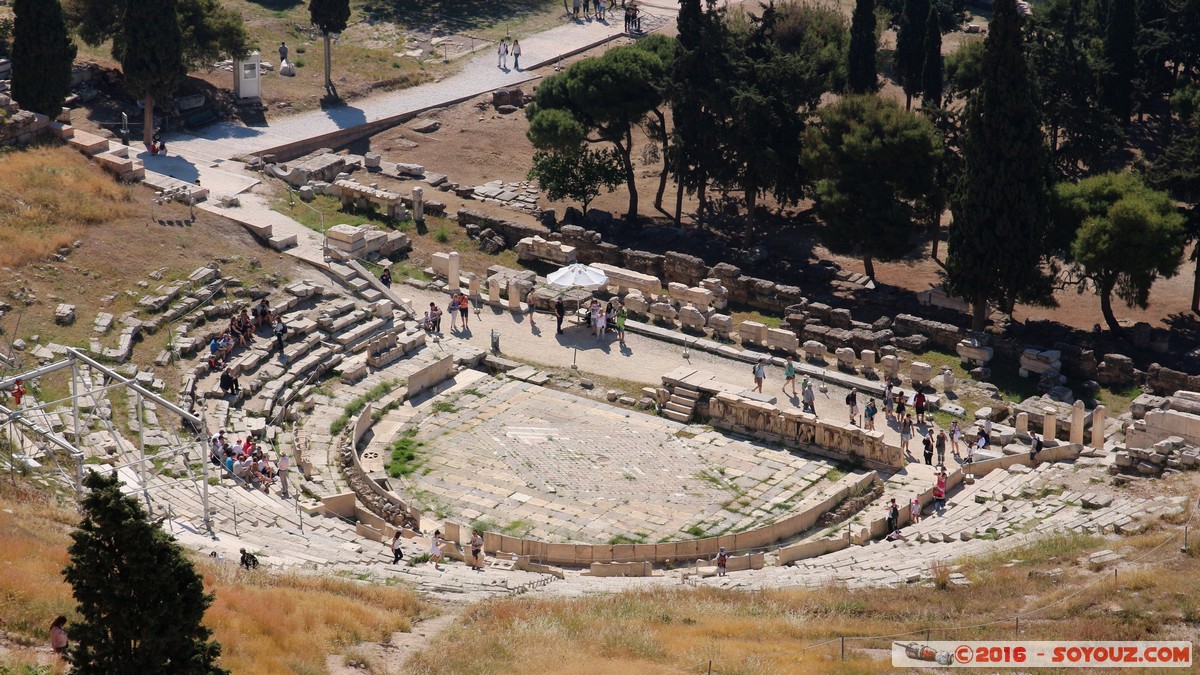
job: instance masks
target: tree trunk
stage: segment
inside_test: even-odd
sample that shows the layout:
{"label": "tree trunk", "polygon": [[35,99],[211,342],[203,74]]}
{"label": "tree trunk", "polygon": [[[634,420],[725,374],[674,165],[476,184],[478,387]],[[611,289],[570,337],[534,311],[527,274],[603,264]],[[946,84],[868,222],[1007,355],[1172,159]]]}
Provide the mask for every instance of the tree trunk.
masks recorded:
{"label": "tree trunk", "polygon": [[668,160],[669,144],[669,138],[667,134],[665,116],[663,112],[656,107],[653,112],[658,120],[662,135],[661,140],[662,149],[661,150],[663,166],[660,175],[660,181],[656,196],[654,205],[656,209],[665,215],[662,205],[667,182],[669,166]]}
{"label": "tree trunk", "polygon": [[987,321],[988,307],[988,302],[985,298],[972,303],[972,330],[976,331],[980,331],[984,330]]}
{"label": "tree trunk", "polygon": [[154,104],[154,99],[152,95],[147,94],[144,99],[143,141],[148,149],[153,142],[154,124],[153,110]]}
{"label": "tree trunk", "polygon": [[[1191,311],[1195,314],[1200,314],[1200,251],[1196,251],[1192,254],[1196,261],[1192,296]],[[1195,245],[1200,248],[1200,241]]]}
{"label": "tree trunk", "polygon": [[332,96],[334,91],[331,76],[331,37],[327,32],[324,36],[324,56],[325,78],[325,88],[328,95]]}
{"label": "tree trunk", "polygon": [[631,157],[632,147],[632,138],[631,129],[627,129],[624,143],[614,142],[621,156],[626,175],[627,188],[629,192],[629,200],[626,218],[628,223],[633,224],[637,222],[638,206],[638,196],[635,177],[635,172]]}
{"label": "tree trunk", "polygon": [[869,254],[864,254],[863,258],[865,274],[873,281],[875,280],[875,272],[873,264],[873,257]]}
{"label": "tree trunk", "polygon": [[1123,331],[1113,312],[1111,301],[1112,287],[1109,285],[1100,289],[1100,298],[1102,314],[1110,330],[1115,336],[1119,337],[1123,335]]}
{"label": "tree trunk", "polygon": [[[676,176],[676,185],[678,185],[678,190],[676,190],[676,228],[683,224],[683,177]],[[1196,279],[1200,280],[1200,276],[1196,276]]]}
{"label": "tree trunk", "polygon": [[905,91],[906,99],[906,111],[911,111],[912,98],[913,98],[911,94]]}

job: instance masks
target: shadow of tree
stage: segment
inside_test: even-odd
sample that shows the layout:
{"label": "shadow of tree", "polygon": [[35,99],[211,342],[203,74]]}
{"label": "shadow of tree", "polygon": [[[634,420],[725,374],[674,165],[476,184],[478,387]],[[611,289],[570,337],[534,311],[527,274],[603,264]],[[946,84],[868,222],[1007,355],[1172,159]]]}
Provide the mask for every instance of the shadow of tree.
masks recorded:
{"label": "shadow of tree", "polygon": [[[488,27],[507,21],[515,22],[554,6],[561,4],[562,0],[511,0],[504,3],[482,0],[365,0],[362,11],[374,19],[402,24],[414,29],[430,31],[436,30],[447,33],[456,33]],[[257,0],[261,2],[285,2],[289,0]]]}
{"label": "shadow of tree", "polygon": [[304,3],[305,0],[247,0],[247,2],[275,11],[284,11],[296,6]]}

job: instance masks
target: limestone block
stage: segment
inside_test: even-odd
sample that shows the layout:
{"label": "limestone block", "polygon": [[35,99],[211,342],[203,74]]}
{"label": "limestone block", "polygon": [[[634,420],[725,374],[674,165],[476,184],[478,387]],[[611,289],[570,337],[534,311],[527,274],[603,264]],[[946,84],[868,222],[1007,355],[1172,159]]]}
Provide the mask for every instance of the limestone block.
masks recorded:
{"label": "limestone block", "polygon": [[747,344],[760,345],[766,343],[767,333],[767,328],[764,324],[753,321],[743,321],[738,327],[738,334],[743,345]]}
{"label": "limestone block", "polygon": [[1072,410],[1071,425],[1069,438],[1069,442],[1073,444],[1083,444],[1084,440],[1085,406],[1082,401],[1077,400],[1073,405]]}
{"label": "limestone block", "polygon": [[704,327],[706,320],[703,313],[691,304],[689,303],[681,307],[678,313],[678,317],[683,328],[700,329]]}
{"label": "limestone block", "polygon": [[451,251],[448,255],[448,261],[447,280],[449,290],[453,291],[459,289],[460,285],[460,280],[461,254],[455,251]]}
{"label": "limestone block", "polygon": [[1061,360],[1061,353],[1057,350],[1051,350],[1039,351],[1033,348],[1024,350],[1019,359],[1020,373],[1024,378],[1031,374],[1041,375],[1049,371],[1061,372],[1062,367]]}
{"label": "limestone block", "polygon": [[981,345],[976,341],[972,339],[965,339],[956,344],[956,351],[964,365],[981,366],[986,365],[993,357],[993,348]]}
{"label": "limestone block", "polygon": [[1054,439],[1057,432],[1057,426],[1056,409],[1052,407],[1045,407],[1043,410],[1043,429],[1042,434],[1044,439],[1049,440]]}
{"label": "limestone block", "polygon": [[675,282],[670,282],[667,287],[670,298],[675,301],[680,303],[688,301],[688,287],[686,284]]}
{"label": "limestone block", "polygon": [[501,278],[494,276],[488,278],[488,303],[495,305],[499,305],[501,302]]}
{"label": "limestone block", "polygon": [[826,357],[827,349],[823,343],[813,340],[804,341],[803,347],[806,360],[816,362],[824,362]]}
{"label": "limestone block", "polygon": [[799,339],[792,331],[770,328],[766,332],[766,340],[768,348],[781,350],[789,353],[795,353],[799,347]]}
{"label": "limestone block", "polygon": [[877,357],[876,351],[871,350],[864,350],[860,353],[859,357],[862,364],[862,368],[864,372],[870,372],[875,368]]}
{"label": "limestone block", "polygon": [[449,253],[443,252],[436,252],[431,255],[430,260],[432,269],[435,275],[439,277],[448,277],[450,264],[449,261]]}
{"label": "limestone block", "polygon": [[927,385],[932,378],[933,372],[933,367],[929,364],[917,361],[910,364],[910,377],[915,387],[920,386]]}
{"label": "limestone block", "polygon": [[724,310],[728,305],[728,291],[723,285],[720,279],[714,278],[707,278],[700,281],[700,286],[713,293],[712,306],[719,310]]}
{"label": "limestone block", "polygon": [[655,320],[663,322],[673,322],[678,314],[674,307],[665,302],[655,302],[649,306],[649,314],[655,318]]}
{"label": "limestone block", "polygon": [[943,367],[941,374],[941,385],[943,391],[953,391],[956,383],[956,379],[952,370],[947,367]]}
{"label": "limestone block", "polygon": [[895,355],[885,355],[880,360],[880,365],[883,370],[886,377],[891,378],[897,377],[899,373],[900,363],[900,358]]}
{"label": "limestone block", "polygon": [[514,279],[510,279],[508,283],[507,292],[507,305],[511,311],[521,311],[521,292],[518,280]]}
{"label": "limestone block", "polygon": [[75,319],[75,305],[62,303],[57,306],[55,313],[55,323],[59,325],[69,325],[74,323]]}
{"label": "limestone block", "polygon": [[708,311],[713,304],[714,300],[714,295],[712,291],[706,288],[700,287],[687,288],[685,295],[686,301],[694,305],[701,311]]}
{"label": "limestone block", "polygon": [[640,291],[631,291],[624,297],[624,304],[628,311],[638,316],[643,316],[647,314],[650,305]]}
{"label": "limestone block", "polygon": [[730,340],[734,329],[734,324],[731,316],[720,314],[715,314],[708,318],[708,326],[713,329],[714,337],[724,340]]}
{"label": "limestone block", "polygon": [[1020,435],[1027,434],[1028,432],[1029,415],[1025,412],[1019,412],[1016,417],[1016,433]]}
{"label": "limestone block", "polygon": [[478,299],[480,296],[480,280],[478,276],[473,273],[471,273],[469,277],[469,287],[468,294],[471,299]]}
{"label": "limestone block", "polygon": [[855,351],[851,348],[843,347],[835,350],[835,354],[839,368],[844,370],[853,371],[855,366],[856,358]]}
{"label": "limestone block", "polygon": [[1105,406],[1099,405],[1094,410],[1092,416],[1092,424],[1091,447],[1098,449],[1103,449],[1104,445],[1104,430],[1106,419],[1107,410]]}

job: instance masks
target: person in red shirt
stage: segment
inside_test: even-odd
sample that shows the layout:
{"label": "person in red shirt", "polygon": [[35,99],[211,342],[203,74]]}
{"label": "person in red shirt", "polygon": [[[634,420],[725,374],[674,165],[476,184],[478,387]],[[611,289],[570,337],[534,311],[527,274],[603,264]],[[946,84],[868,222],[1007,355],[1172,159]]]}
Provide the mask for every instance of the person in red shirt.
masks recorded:
{"label": "person in red shirt", "polygon": [[18,379],[12,392],[16,407],[20,406],[22,397],[28,392],[23,385],[23,380]]}

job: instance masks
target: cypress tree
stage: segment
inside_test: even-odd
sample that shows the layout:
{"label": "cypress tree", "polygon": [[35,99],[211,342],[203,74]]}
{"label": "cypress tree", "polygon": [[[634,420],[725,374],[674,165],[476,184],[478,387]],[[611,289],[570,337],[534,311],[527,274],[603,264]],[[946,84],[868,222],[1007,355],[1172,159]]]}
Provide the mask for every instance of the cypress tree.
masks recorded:
{"label": "cypress tree", "polygon": [[125,45],[121,60],[127,88],[131,94],[145,100],[143,141],[148,147],[151,143],[154,129],[153,110],[155,101],[171,97],[187,76],[183,63],[183,47],[175,0],[127,0],[124,19],[125,31]]}
{"label": "cypress tree", "polygon": [[936,7],[931,7],[927,18],[924,51],[924,59],[921,77],[921,88],[924,107],[931,109],[940,107],[943,93],[943,62],[941,52],[942,41],[941,36],[939,15]]}
{"label": "cypress tree", "polygon": [[897,36],[897,42],[894,57],[894,65],[898,82],[902,87],[906,95],[906,109],[911,109],[912,98],[920,91],[921,79],[925,56],[925,36],[927,15],[930,10],[930,0],[905,0]]}
{"label": "cypress tree", "polygon": [[1102,103],[1123,125],[1127,124],[1131,115],[1134,81],[1137,75],[1137,57],[1135,46],[1138,27],[1136,8],[1134,0],[1110,0],[1106,20],[1103,48],[1108,68],[1101,91]]}
{"label": "cypress tree", "polygon": [[63,574],[72,587],[80,620],[70,626],[72,672],[83,675],[106,675],[114,673],[217,675],[227,672],[214,665],[221,652],[219,643],[208,639],[212,632],[200,622],[213,597],[204,593],[203,580],[178,544],[157,524],[150,523],[138,500],[122,494],[118,477],[90,472],[83,482],[89,491],[81,504],[83,518],[72,537],[74,542],[69,548],[70,560]]}
{"label": "cypress tree", "polygon": [[76,54],[76,48],[68,34],[59,0],[15,0],[13,4],[14,17],[12,59],[13,68],[12,81],[13,96],[23,109],[49,116],[52,120],[57,117],[70,88],[72,63]]}
{"label": "cypress tree", "polygon": [[876,31],[875,0],[856,0],[851,23],[848,53],[847,86],[849,93],[854,94],[874,93],[877,89],[877,76],[876,53],[878,48]]}
{"label": "cypress tree", "polygon": [[964,117],[962,144],[963,170],[957,191],[952,200],[953,221],[948,235],[947,280],[950,288],[974,306],[974,328],[983,329],[988,301],[999,301],[1005,310],[1011,310],[1017,300],[1046,301],[1050,296],[1049,280],[1040,267],[1049,220],[1051,170],[1048,150],[1022,44],[1021,19],[1016,10],[1015,0],[996,0],[981,65],[982,82],[970,98]]}

